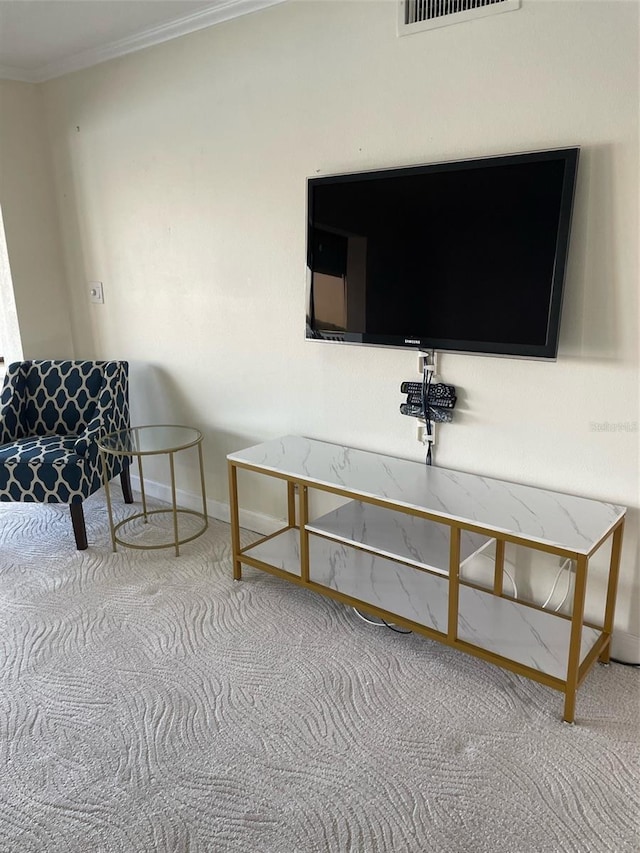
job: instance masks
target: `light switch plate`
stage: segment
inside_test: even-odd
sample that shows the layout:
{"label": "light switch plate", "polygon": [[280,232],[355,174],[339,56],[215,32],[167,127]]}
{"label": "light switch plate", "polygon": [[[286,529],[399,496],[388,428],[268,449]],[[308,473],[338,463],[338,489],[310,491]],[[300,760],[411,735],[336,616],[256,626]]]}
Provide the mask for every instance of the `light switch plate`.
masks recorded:
{"label": "light switch plate", "polygon": [[104,299],[103,286],[102,282],[97,281],[93,281],[88,283],[90,301],[94,303],[104,303]]}

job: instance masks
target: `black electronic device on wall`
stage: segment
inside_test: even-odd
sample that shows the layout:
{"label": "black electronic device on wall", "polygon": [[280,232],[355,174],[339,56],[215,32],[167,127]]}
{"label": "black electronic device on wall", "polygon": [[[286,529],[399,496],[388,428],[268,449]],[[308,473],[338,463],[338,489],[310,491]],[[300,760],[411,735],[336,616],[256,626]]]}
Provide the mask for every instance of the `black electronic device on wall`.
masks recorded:
{"label": "black electronic device on wall", "polygon": [[548,359],[556,358],[579,148],[562,149],[314,178],[308,179],[308,214],[307,247],[308,285],[306,337],[347,343]]}

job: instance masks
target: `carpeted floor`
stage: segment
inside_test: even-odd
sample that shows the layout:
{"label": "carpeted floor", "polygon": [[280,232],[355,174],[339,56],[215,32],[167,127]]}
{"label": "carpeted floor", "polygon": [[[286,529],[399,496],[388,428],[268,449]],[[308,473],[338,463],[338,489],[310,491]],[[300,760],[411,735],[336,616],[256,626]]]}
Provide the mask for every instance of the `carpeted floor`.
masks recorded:
{"label": "carpeted floor", "polygon": [[579,691],[575,728],[561,723],[562,695],[422,638],[369,626],[343,606],[248,568],[241,583],[232,582],[228,526],[216,521],[176,559],[171,551],[111,553],[103,496],[95,496],[85,505],[90,549],[76,552],[67,508],[0,504],[0,852],[5,853],[143,853],[433,853],[636,853],[640,849],[639,672],[625,667],[595,668]]}

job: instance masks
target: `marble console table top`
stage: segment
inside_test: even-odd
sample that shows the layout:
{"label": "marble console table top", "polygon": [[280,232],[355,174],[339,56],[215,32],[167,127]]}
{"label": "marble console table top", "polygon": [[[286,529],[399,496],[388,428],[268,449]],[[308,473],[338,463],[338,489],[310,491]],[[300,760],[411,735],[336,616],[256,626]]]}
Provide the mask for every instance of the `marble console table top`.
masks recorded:
{"label": "marble console table top", "polygon": [[343,489],[356,496],[384,499],[391,505],[430,512],[443,518],[480,525],[493,531],[517,536],[524,540],[572,551],[578,554],[589,554],[625,513],[625,507],[439,467],[297,436],[287,436],[227,455],[230,461],[314,484]]}

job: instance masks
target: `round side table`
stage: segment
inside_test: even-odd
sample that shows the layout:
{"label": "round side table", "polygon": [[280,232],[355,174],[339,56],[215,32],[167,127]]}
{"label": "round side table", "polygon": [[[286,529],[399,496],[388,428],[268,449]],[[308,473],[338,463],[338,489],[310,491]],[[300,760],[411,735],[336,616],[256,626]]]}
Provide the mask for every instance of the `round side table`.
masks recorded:
{"label": "round side table", "polygon": [[[208,527],[202,448],[203,437],[200,431],[192,427],[173,425],[155,425],[132,427],[104,435],[97,443],[101,455],[113,551],[118,544],[125,547],[146,550],[174,547],[178,557],[180,546],[202,535]],[[136,457],[139,470],[142,511],[114,524],[109,484],[108,463],[110,456]],[[202,512],[177,507],[174,458],[175,454],[197,446],[201,484]],[[144,456],[166,455],[169,459],[171,486],[171,508],[147,510],[142,461]],[[173,514],[173,540],[156,544],[134,543],[118,536],[118,531],[125,525],[141,517],[147,522],[150,515]],[[178,518],[180,514],[196,516],[202,521],[202,527],[195,533],[182,539],[179,535]]]}

